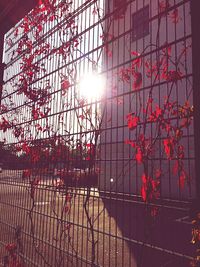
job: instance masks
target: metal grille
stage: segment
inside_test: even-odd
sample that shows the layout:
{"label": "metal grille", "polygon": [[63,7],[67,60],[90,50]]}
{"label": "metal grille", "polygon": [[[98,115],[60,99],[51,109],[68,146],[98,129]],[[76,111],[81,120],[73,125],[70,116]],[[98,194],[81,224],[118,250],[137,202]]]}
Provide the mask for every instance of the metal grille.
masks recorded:
{"label": "metal grille", "polygon": [[113,1],[96,0],[92,1],[75,0],[77,1],[53,1],[53,6],[46,1],[34,10],[6,34],[4,53],[4,84],[1,102],[1,159],[2,171],[0,175],[0,253],[3,266],[11,266],[12,261],[21,266],[134,266],[142,267],[188,266],[194,255],[194,249],[190,243],[191,235],[191,223],[188,215],[190,200],[195,198],[194,147],[192,65],[192,47],[190,0],[159,1],[155,0]]}

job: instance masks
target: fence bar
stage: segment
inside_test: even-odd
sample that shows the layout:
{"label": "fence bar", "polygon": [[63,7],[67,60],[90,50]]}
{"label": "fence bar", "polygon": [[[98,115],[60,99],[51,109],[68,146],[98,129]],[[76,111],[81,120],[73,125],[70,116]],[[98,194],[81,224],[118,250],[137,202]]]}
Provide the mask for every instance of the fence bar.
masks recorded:
{"label": "fence bar", "polygon": [[195,146],[195,156],[196,166],[195,164],[196,172],[195,170],[196,178],[196,189],[197,199],[199,199],[200,200],[200,166],[199,161],[200,163],[200,142],[199,138],[200,130],[200,104],[199,106],[200,100],[200,54],[199,50],[200,46],[199,25],[199,1],[197,0],[192,0],[191,2],[192,26],[192,34],[193,40],[192,40],[193,62],[193,83],[194,105],[195,110],[194,115],[194,128],[195,140],[194,138]]}
{"label": "fence bar", "polygon": [[4,35],[1,29],[0,30],[0,105],[1,103],[2,94],[3,84],[3,65],[2,61],[3,57],[3,49],[4,43],[3,45],[4,41]]}

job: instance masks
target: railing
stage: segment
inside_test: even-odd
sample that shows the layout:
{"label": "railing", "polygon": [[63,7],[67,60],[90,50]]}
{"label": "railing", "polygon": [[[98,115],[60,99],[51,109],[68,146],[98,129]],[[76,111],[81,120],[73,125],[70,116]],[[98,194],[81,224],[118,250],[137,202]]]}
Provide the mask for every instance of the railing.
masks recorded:
{"label": "railing", "polygon": [[[2,170],[0,174],[0,253],[3,266],[118,266],[159,267],[163,266],[180,267],[198,263],[192,243],[192,226],[189,214],[191,201],[197,197],[196,188],[193,113],[193,78],[190,0],[164,1],[113,1],[94,0],[90,1],[49,1],[45,0],[12,29],[6,35],[4,54],[4,83],[1,102],[1,142],[0,147]],[[193,243],[199,245],[193,234]]]}

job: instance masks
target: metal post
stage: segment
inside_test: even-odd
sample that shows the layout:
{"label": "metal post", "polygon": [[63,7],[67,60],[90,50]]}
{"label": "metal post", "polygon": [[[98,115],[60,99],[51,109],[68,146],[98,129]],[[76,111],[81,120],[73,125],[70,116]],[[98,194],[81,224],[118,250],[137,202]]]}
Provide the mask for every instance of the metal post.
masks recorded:
{"label": "metal post", "polygon": [[3,55],[4,39],[4,34],[1,30],[0,28],[0,105],[1,103],[2,94],[3,84],[3,74],[4,64],[2,63]]}
{"label": "metal post", "polygon": [[200,50],[199,52],[200,46],[199,24],[199,0],[192,0],[191,2],[191,6],[192,28],[192,48],[193,58],[192,56],[193,64],[193,82],[194,110],[194,120],[195,148],[195,159],[196,163],[195,165],[196,185],[196,195],[200,202],[200,147],[200,141],[199,137],[200,133]]}

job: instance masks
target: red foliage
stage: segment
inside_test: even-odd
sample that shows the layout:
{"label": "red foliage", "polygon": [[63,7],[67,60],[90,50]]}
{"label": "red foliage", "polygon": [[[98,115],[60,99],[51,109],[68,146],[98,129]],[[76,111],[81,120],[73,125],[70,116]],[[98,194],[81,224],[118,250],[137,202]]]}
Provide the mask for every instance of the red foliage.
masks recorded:
{"label": "red foliage", "polygon": [[140,120],[138,116],[134,116],[133,114],[128,114],[127,117],[128,128],[131,130],[135,129],[137,126]]}
{"label": "red foliage", "polygon": [[136,155],[135,156],[136,160],[138,163],[142,163],[143,161],[143,155],[142,151],[140,147],[138,147],[136,151]]}
{"label": "red foliage", "polygon": [[119,76],[120,78],[123,82],[127,82],[127,84],[130,80],[130,69],[128,68],[121,68],[119,72]]}
{"label": "red foliage", "polygon": [[6,106],[2,104],[0,106],[0,113],[4,113],[8,111],[8,110],[7,106]]}
{"label": "red foliage", "polygon": [[32,171],[31,173],[31,169],[27,169],[23,171],[22,175],[22,179],[29,178],[30,178]]}
{"label": "red foliage", "polygon": [[183,189],[187,178],[186,174],[184,170],[183,169],[180,173],[179,180],[180,189]]}
{"label": "red foliage", "polygon": [[14,243],[10,243],[6,245],[5,248],[8,252],[12,254],[16,251],[17,247],[18,246]]}
{"label": "red foliage", "polygon": [[170,14],[169,16],[172,20],[173,23],[176,24],[179,22],[180,18],[178,10],[178,8],[175,8]]}
{"label": "red foliage", "polygon": [[134,148],[135,148],[135,142],[134,142],[130,140],[125,140],[125,144],[129,144],[130,145]]}
{"label": "red foliage", "polygon": [[19,138],[21,134],[21,137],[24,137],[24,129],[23,128],[19,126],[15,126],[13,130],[13,133],[16,138]]}
{"label": "red foliage", "polygon": [[66,78],[65,78],[61,80],[61,85],[62,95],[65,95],[68,90],[69,89],[71,85],[68,79]]}
{"label": "red foliage", "polygon": [[164,150],[167,157],[167,159],[172,159],[172,158],[174,154],[174,140],[171,136],[171,138],[167,138],[163,140]]}
{"label": "red foliage", "polygon": [[91,143],[92,144],[86,144],[87,153],[86,158],[86,160],[91,161],[89,160],[94,160],[95,152],[95,145]]}
{"label": "red foliage", "polygon": [[132,51],[131,54],[132,55],[137,57],[134,59],[133,58],[132,65],[132,70],[136,68],[140,68],[142,63],[142,60],[139,53],[135,51]]}
{"label": "red foliage", "polygon": [[161,0],[163,1],[159,1],[159,13],[166,13],[167,15],[167,12],[170,7],[170,5],[169,0]]}
{"label": "red foliage", "polygon": [[32,111],[32,116],[34,120],[36,120],[40,118],[41,116],[41,118],[45,117],[44,113],[40,111],[40,108],[35,108],[37,109],[33,108]]}
{"label": "red foliage", "polygon": [[28,144],[27,143],[23,143],[21,148],[23,152],[24,152],[28,155],[30,152],[30,148]]}
{"label": "red foliage", "polygon": [[181,79],[183,75],[182,74],[180,71],[172,70],[170,72],[169,70],[166,76],[166,80],[173,82],[176,82]]}
{"label": "red foliage", "polygon": [[160,196],[160,180],[158,179],[154,179],[144,174],[142,176],[142,181],[141,194],[142,198],[146,203],[146,201],[155,200],[159,198]]}
{"label": "red foliage", "polygon": [[4,130],[2,131],[5,132],[12,127],[12,124],[4,117],[2,117],[0,123],[0,130]]}

